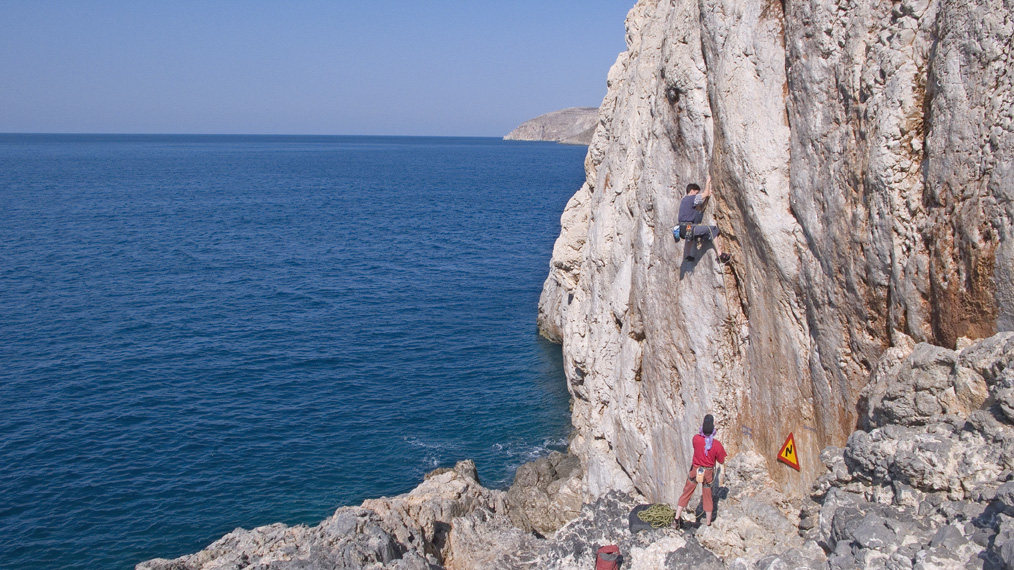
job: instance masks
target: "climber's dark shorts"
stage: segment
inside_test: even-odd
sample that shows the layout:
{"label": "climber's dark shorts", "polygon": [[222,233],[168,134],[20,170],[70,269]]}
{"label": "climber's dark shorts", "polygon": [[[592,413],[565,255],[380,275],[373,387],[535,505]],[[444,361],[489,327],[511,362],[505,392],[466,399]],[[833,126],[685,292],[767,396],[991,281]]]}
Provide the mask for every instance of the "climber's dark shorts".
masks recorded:
{"label": "climber's dark shorts", "polygon": [[699,239],[710,240],[720,235],[720,231],[717,226],[695,225],[693,228],[694,239]]}

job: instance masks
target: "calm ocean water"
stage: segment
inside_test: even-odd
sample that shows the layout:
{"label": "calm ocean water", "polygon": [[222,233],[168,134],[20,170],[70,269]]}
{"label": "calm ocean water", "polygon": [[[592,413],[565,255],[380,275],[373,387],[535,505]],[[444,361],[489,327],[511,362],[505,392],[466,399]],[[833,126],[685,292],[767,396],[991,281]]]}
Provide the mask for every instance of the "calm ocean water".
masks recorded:
{"label": "calm ocean water", "polygon": [[536,337],[537,302],[565,202],[582,183],[585,148],[479,139],[355,137],[265,137],[0,135],[0,567],[7,569],[68,568],[130,568],[140,560],[195,552],[231,529],[278,522],[315,524],[343,505],[411,490],[429,469],[474,458],[484,484],[505,487],[519,464],[565,443],[570,417],[559,348]]}

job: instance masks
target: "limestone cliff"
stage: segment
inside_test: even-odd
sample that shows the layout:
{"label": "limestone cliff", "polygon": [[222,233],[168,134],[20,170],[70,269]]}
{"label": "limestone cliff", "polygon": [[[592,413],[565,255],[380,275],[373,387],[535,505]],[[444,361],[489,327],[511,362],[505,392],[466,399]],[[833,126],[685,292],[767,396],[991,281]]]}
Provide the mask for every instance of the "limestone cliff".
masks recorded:
{"label": "limestone cliff", "polygon": [[589,145],[598,123],[598,109],[591,107],[574,107],[544,114],[524,122],[504,137],[504,140],[539,141],[546,141],[559,142],[564,144]]}
{"label": "limestone cliff", "polygon": [[[1014,125],[1014,3],[1010,0],[793,1],[745,0],[640,0],[627,15],[627,49],[611,69],[597,129],[586,159],[587,182],[568,204],[540,305],[540,328],[547,337],[562,341],[569,386],[574,400],[572,449],[586,466],[585,491],[594,498],[614,489],[639,492],[654,500],[675,503],[690,455],[689,440],[705,413],[715,413],[721,438],[732,451],[757,451],[784,490],[798,496],[823,469],[818,455],[826,445],[842,445],[860,419],[859,396],[884,351],[921,341],[952,348],[960,337],[979,338],[1014,328]],[[688,263],[670,234],[687,182],[702,183],[710,173],[716,191],[707,214],[722,230],[732,264],[719,267],[712,252]],[[775,461],[775,454],[790,431],[798,444],[801,474]]]}

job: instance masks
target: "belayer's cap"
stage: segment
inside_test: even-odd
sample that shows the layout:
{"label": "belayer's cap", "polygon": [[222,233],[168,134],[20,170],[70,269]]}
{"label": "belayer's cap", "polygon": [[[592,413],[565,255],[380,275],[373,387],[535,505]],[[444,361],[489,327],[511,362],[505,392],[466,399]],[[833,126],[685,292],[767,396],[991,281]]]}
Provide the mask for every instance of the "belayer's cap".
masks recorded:
{"label": "belayer's cap", "polygon": [[705,435],[711,435],[714,431],[714,419],[711,414],[707,414],[704,418],[702,430]]}

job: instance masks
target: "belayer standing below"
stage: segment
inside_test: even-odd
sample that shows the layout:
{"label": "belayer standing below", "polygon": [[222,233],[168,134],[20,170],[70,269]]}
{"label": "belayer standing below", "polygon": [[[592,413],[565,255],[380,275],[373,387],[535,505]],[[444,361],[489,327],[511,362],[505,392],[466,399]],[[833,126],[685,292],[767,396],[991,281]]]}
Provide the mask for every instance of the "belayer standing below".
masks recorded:
{"label": "belayer standing below", "polygon": [[681,238],[686,240],[684,248],[684,253],[686,261],[695,261],[691,249],[693,240],[707,240],[712,242],[717,254],[717,260],[721,263],[727,263],[731,257],[728,253],[723,253],[718,237],[721,232],[717,226],[702,224],[703,212],[711,195],[711,179],[709,174],[706,181],[706,186],[703,194],[698,184],[690,183],[687,187],[687,194],[680,202],[678,219],[679,225],[672,230],[677,243]]}
{"label": "belayer standing below", "polygon": [[703,507],[706,517],[705,525],[710,526],[712,518],[713,508],[712,486],[715,479],[716,462],[724,464],[727,454],[722,445],[715,437],[717,430],[714,426],[714,417],[708,413],[704,418],[700,432],[692,438],[692,444],[694,451],[691,469],[682,494],[677,502],[678,506],[675,512],[674,524],[679,525],[680,517],[696,488],[698,483],[702,483],[702,499]]}

